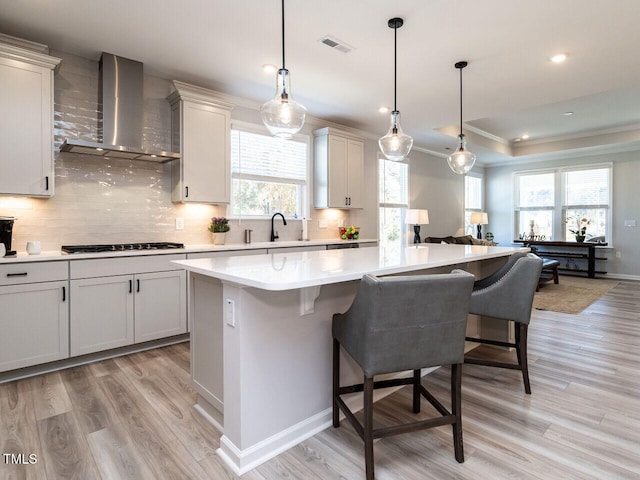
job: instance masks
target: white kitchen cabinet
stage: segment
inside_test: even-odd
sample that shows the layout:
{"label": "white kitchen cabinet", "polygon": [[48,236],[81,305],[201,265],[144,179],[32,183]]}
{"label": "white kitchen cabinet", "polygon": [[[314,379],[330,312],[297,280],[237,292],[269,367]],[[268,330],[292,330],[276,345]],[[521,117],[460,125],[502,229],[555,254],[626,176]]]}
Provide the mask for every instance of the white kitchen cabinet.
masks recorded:
{"label": "white kitchen cabinet", "polygon": [[51,197],[54,192],[53,144],[53,70],[61,60],[36,51],[0,43],[0,194]]}
{"label": "white kitchen cabinet", "polygon": [[172,136],[173,150],[181,152],[181,159],[172,162],[172,201],[217,204],[228,204],[230,200],[230,115],[233,105],[222,100],[216,92],[180,82],[174,81],[175,92],[168,97],[172,110]]}
{"label": "white kitchen cabinet", "polygon": [[80,260],[71,262],[71,297],[70,346],[71,356],[80,355],[186,333],[186,272],[169,263],[173,260],[183,260],[187,256],[183,254]]}
{"label": "white kitchen cabinet", "polygon": [[134,303],[135,333],[134,338],[137,343],[185,333],[187,324],[186,299],[186,271],[170,271],[139,274],[135,276],[135,292]]}
{"label": "white kitchen cabinet", "polygon": [[70,342],[70,350],[71,356],[75,356],[133,344],[134,340],[134,304],[133,277],[127,275],[71,280],[71,294],[72,302],[70,327],[71,331]]}
{"label": "white kitchen cabinet", "polygon": [[307,246],[280,247],[273,248],[269,248],[267,253],[271,254],[272,253],[291,253],[295,252],[316,251],[327,250],[327,245],[309,245]]}
{"label": "white kitchen cabinet", "polygon": [[0,266],[0,372],[67,358],[69,354],[69,324],[68,262],[46,262],[36,266],[32,264],[10,264]]}
{"label": "white kitchen cabinet", "polygon": [[341,208],[345,209],[362,208],[363,204],[364,145],[363,140],[341,131],[331,128],[325,128],[314,131],[314,161],[315,169],[314,186],[315,208]]}

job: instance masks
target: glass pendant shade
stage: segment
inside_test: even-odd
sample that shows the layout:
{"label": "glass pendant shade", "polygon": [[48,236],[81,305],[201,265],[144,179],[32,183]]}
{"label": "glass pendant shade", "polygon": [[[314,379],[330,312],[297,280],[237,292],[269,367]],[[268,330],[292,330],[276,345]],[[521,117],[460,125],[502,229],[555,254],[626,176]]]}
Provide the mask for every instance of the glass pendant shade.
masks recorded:
{"label": "glass pendant shade", "polygon": [[277,76],[276,94],[273,99],[263,104],[260,109],[262,120],[272,135],[281,138],[290,138],[300,130],[304,123],[306,115],[306,108],[294,100],[291,95],[289,70],[285,69],[279,69]]}
{"label": "glass pendant shade", "polygon": [[466,150],[466,142],[464,134],[459,134],[459,145],[456,151],[450,155],[447,159],[448,164],[452,171],[458,174],[465,174],[472,169],[476,159],[476,155]]}
{"label": "glass pendant shade", "polygon": [[400,124],[400,112],[396,111],[392,111],[390,118],[390,127],[386,135],[379,139],[379,146],[386,159],[394,161],[400,161],[405,159],[411,150],[413,143],[413,138],[402,131]]}

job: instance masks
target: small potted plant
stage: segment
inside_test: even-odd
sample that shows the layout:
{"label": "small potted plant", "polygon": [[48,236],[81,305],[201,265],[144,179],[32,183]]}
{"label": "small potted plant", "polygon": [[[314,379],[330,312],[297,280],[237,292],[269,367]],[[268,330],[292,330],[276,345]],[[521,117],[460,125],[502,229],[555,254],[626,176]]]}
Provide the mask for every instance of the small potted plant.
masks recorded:
{"label": "small potted plant", "polygon": [[591,220],[583,217],[569,217],[565,219],[565,223],[569,224],[570,222],[574,221],[575,228],[569,228],[568,231],[575,236],[576,242],[581,243],[585,241],[586,235],[587,226],[591,224]]}
{"label": "small potted plant", "polygon": [[213,239],[213,243],[216,244],[221,245],[225,243],[225,239],[226,233],[230,230],[229,221],[226,217],[212,217],[210,225],[209,223],[208,230],[212,233]]}

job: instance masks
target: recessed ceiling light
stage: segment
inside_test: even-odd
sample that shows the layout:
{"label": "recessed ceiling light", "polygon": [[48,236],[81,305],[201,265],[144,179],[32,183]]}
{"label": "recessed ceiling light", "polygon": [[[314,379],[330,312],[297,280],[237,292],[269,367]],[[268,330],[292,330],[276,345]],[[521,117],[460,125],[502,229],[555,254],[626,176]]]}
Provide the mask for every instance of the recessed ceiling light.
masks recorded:
{"label": "recessed ceiling light", "polygon": [[521,136],[521,139],[525,140],[529,138],[529,135],[527,134],[525,134]]}
{"label": "recessed ceiling light", "polygon": [[561,53],[553,56],[549,59],[554,63],[560,63],[564,62],[567,58],[567,54],[563,53]]}
{"label": "recessed ceiling light", "polygon": [[566,111],[568,112],[564,112],[563,115],[568,116],[570,116],[574,114],[574,112],[570,111]]}
{"label": "recessed ceiling light", "polygon": [[383,106],[378,109],[379,113],[384,114],[388,113],[390,111],[389,107],[385,106]]}
{"label": "recessed ceiling light", "polygon": [[275,65],[269,64],[264,64],[262,67],[263,71],[268,74],[273,74],[277,71],[277,67]]}

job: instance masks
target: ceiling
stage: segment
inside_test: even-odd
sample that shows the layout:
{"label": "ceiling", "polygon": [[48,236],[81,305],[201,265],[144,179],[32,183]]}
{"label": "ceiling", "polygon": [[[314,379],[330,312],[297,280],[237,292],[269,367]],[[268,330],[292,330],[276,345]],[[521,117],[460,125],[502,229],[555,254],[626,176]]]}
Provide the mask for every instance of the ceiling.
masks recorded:
{"label": "ceiling", "polygon": [[[461,59],[470,62],[463,72],[465,129],[469,149],[478,155],[478,162],[487,166],[563,155],[640,149],[640,62],[637,57],[639,0],[405,0],[394,2],[387,0],[286,0],[286,65],[291,74],[293,96],[314,116],[383,136],[388,127],[388,114],[378,113],[379,106],[393,107],[393,30],[386,25],[389,17],[404,17],[405,24],[398,32],[398,104],[404,130],[414,137],[415,146],[445,156],[455,147],[459,118],[459,73],[453,64]],[[279,0],[190,0],[182,2],[163,0],[0,0],[0,32],[44,44],[51,48],[97,60],[102,50],[144,62],[146,74],[184,81],[260,102],[268,100],[275,92],[275,75],[262,72],[263,64],[281,65],[281,13]],[[354,48],[347,54],[319,41],[328,35]],[[551,63],[549,57],[563,51],[569,58],[562,64]],[[515,142],[524,133],[529,139]]]}

